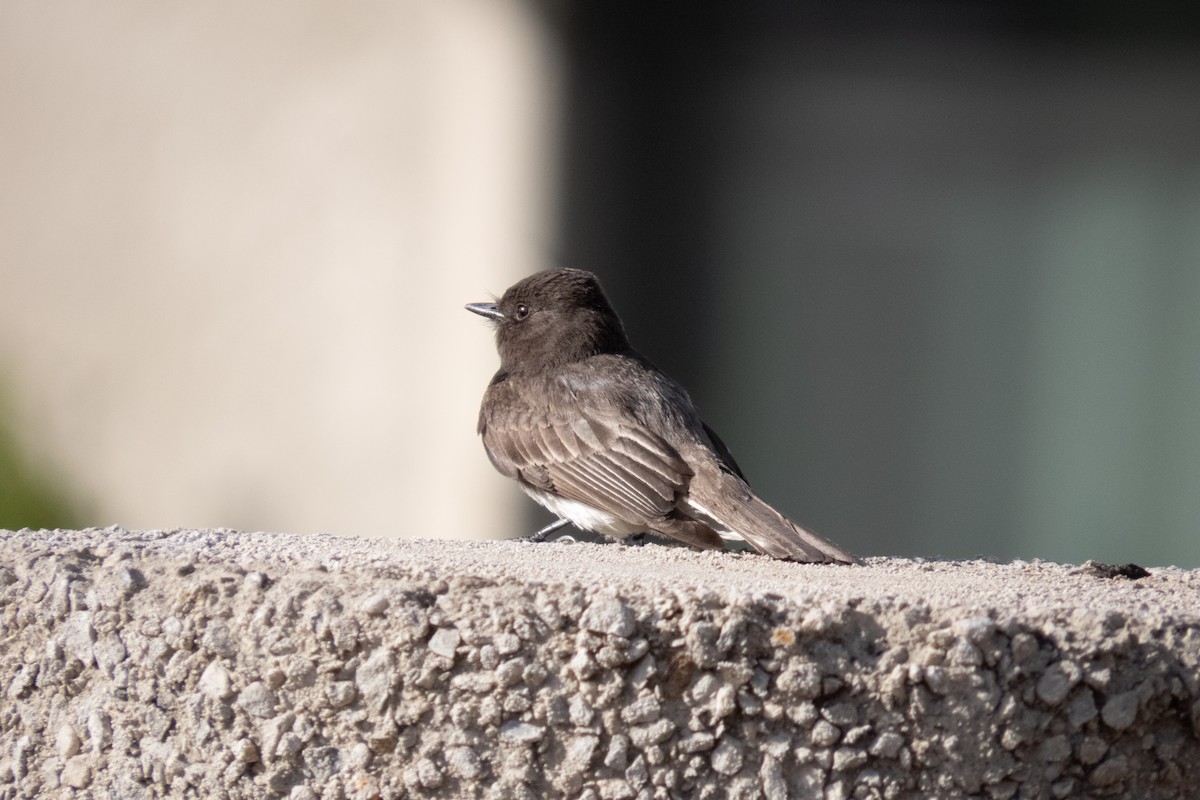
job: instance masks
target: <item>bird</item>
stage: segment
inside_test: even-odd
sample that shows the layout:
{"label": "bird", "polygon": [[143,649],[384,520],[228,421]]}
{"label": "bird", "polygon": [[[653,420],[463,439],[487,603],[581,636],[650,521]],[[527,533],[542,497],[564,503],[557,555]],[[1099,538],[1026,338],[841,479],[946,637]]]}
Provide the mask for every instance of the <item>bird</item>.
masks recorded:
{"label": "bird", "polygon": [[510,286],[497,301],[466,304],[465,308],[493,323],[500,364],[484,393],[476,428],[490,461],[501,474],[516,481],[522,490],[559,519],[536,534],[536,539],[567,524],[620,541],[648,532],[699,549],[722,549],[741,541],[758,552],[779,559],[801,562],[857,564],[862,562],[842,548],[794,523],[755,494],[726,445],[700,417],[686,390],[630,345],[622,323],[593,272],[564,268],[539,271]]}

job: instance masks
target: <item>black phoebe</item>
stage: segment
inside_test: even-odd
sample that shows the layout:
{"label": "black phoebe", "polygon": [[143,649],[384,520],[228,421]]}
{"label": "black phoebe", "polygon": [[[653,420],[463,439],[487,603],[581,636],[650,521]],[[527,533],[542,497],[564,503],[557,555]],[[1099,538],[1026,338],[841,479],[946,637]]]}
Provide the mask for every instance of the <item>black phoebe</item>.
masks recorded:
{"label": "black phoebe", "polygon": [[743,540],[760,553],[793,561],[858,563],[847,551],[789,521],[752,491],[725,445],[699,417],[686,391],[629,346],[622,324],[593,274],[572,268],[539,272],[511,286],[496,303],[474,303],[465,308],[494,322],[501,365],[484,394],[477,428],[493,466],[561,519],[545,531],[567,524],[620,540],[639,532],[653,532],[699,548],[721,549],[726,539]]}

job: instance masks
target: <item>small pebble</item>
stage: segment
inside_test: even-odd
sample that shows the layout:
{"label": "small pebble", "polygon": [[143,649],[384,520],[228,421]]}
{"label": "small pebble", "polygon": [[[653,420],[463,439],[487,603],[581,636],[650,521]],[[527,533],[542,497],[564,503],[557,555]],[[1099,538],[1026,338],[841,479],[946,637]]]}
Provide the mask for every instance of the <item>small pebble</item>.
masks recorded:
{"label": "small pebble", "polygon": [[485,644],[479,650],[479,663],[482,668],[486,670],[493,670],[499,665],[500,661],[499,653],[494,645],[490,644]]}
{"label": "small pebble", "polygon": [[982,654],[979,649],[966,638],[957,638],[947,653],[947,660],[951,665],[972,667],[981,665],[983,660]]}
{"label": "small pebble", "polygon": [[239,694],[237,700],[238,705],[252,715],[261,718],[268,718],[274,713],[276,702],[275,696],[265,684],[259,681],[255,681],[244,688]]}
{"label": "small pebble", "polygon": [[1071,756],[1071,745],[1067,736],[1060,734],[1045,739],[1039,748],[1039,756],[1041,760],[1050,763],[1060,763],[1065,761]]}
{"label": "small pebble", "polygon": [[373,759],[373,754],[370,748],[366,743],[359,742],[350,747],[345,757],[345,766],[349,771],[354,771],[366,769],[370,764]]}
{"label": "small pebble", "polygon": [[500,737],[519,742],[535,742],[541,740],[545,732],[544,727],[517,720],[513,720],[503,725],[500,729]]}
{"label": "small pebble", "polygon": [[678,746],[679,750],[686,754],[691,754],[711,750],[715,744],[715,737],[710,733],[706,731],[699,731],[686,734],[679,740]]}
{"label": "small pebble", "polygon": [[1090,735],[1083,738],[1078,748],[1078,758],[1081,763],[1088,765],[1097,763],[1108,752],[1108,745],[1105,740],[1097,736]]}
{"label": "small pebble", "polygon": [[931,665],[924,668],[924,674],[923,679],[925,684],[930,690],[936,694],[943,695],[949,693],[951,687],[950,682],[950,674],[942,665]]}
{"label": "small pebble", "polygon": [[632,726],[629,730],[629,736],[632,744],[639,749],[644,749],[650,746],[658,744],[669,738],[674,733],[676,726],[670,719],[662,719],[650,724]]}
{"label": "small pebble", "polygon": [[427,758],[422,758],[417,763],[417,770],[419,781],[422,787],[428,789],[435,789],[441,786],[443,782],[443,776],[441,771],[433,761]]}
{"label": "small pebble", "polygon": [[381,591],[373,594],[364,599],[361,604],[361,608],[363,612],[371,616],[378,616],[383,614],[390,606],[390,601],[386,592]]}
{"label": "small pebble", "polygon": [[494,637],[493,643],[498,653],[502,656],[509,656],[517,653],[520,649],[520,639],[515,634],[509,633],[501,633]]}
{"label": "small pebble", "polygon": [[820,720],[814,725],[810,735],[810,740],[814,747],[829,747],[837,743],[841,739],[842,732],[838,727],[825,720]]}
{"label": "small pebble", "polygon": [[279,740],[274,752],[277,757],[285,758],[289,758],[300,752],[304,746],[303,740],[295,733],[289,732],[284,734]]}
{"label": "small pebble", "polygon": [[590,725],[595,714],[594,710],[591,706],[582,696],[577,694],[572,697],[569,703],[568,710],[569,719],[574,726],[583,727]]}
{"label": "small pebble", "polygon": [[584,735],[573,738],[566,747],[564,754],[564,761],[569,765],[568,769],[572,772],[580,774],[587,770],[599,746],[600,740],[597,735]]}
{"label": "small pebble", "polygon": [[247,573],[243,581],[244,585],[248,588],[254,590],[261,590],[269,586],[270,580],[264,573],[255,571]]}
{"label": "small pebble", "polygon": [[1088,777],[1088,781],[1091,785],[1099,787],[1106,787],[1123,781],[1128,772],[1128,763],[1125,757],[1120,755],[1114,755],[1096,766]]}
{"label": "small pebble", "polygon": [[866,763],[868,756],[866,752],[862,750],[853,748],[842,747],[836,749],[833,755],[833,761],[832,768],[834,772],[840,772],[854,770]]}
{"label": "small pebble", "polygon": [[723,775],[730,776],[734,775],[741,769],[744,757],[741,743],[734,738],[726,736],[722,738],[713,750],[710,757],[710,762],[713,770]]}
{"label": "small pebble", "polygon": [[430,639],[428,646],[431,652],[447,658],[453,658],[461,640],[461,636],[457,630],[452,628],[439,628]]}
{"label": "small pebble", "polygon": [[1139,708],[1138,696],[1136,691],[1129,691],[1112,696],[1106,700],[1101,710],[1100,715],[1105,725],[1115,730],[1122,731],[1131,727],[1136,719]]}
{"label": "small pebble", "polygon": [[243,738],[235,741],[231,747],[231,751],[236,761],[245,764],[251,764],[257,762],[259,758],[258,748],[252,740]]}
{"label": "small pebble", "polygon": [[98,753],[110,746],[112,739],[112,732],[111,717],[106,711],[94,710],[88,716],[86,723],[88,734],[93,752]]}
{"label": "small pebble", "polygon": [[823,719],[836,726],[844,728],[854,726],[858,720],[858,707],[852,703],[837,703],[822,708],[819,713]]}
{"label": "small pebble", "polygon": [[1075,780],[1069,777],[1058,780],[1051,785],[1051,795],[1059,800],[1070,797],[1074,793],[1075,785]]}
{"label": "small pebble", "polygon": [[896,757],[904,743],[904,738],[898,733],[890,731],[880,734],[871,746],[869,750],[870,754],[877,757],[888,759],[892,759]]}
{"label": "small pebble", "polygon": [[1011,649],[1013,661],[1019,665],[1029,659],[1033,654],[1037,652],[1038,646],[1036,638],[1028,633],[1022,632],[1013,636],[1011,643]]}
{"label": "small pebble", "polygon": [[635,724],[652,722],[658,719],[661,712],[661,705],[656,697],[652,694],[647,694],[627,705],[621,710],[621,719],[628,724]]}
{"label": "small pebble", "polygon": [[1046,669],[1036,684],[1036,693],[1043,702],[1051,706],[1057,706],[1063,702],[1072,688],[1079,682],[1082,676],[1082,672],[1078,666],[1072,662],[1066,660],[1057,662]]}
{"label": "small pebble", "polygon": [[79,752],[81,744],[80,738],[70,725],[63,725],[59,729],[56,735],[56,750],[60,758],[65,760],[75,755]]}
{"label": "small pebble", "polygon": [[90,785],[92,778],[92,769],[86,756],[75,756],[68,760],[62,770],[60,781],[67,786],[77,789],[84,789]]}
{"label": "small pebble", "polygon": [[1085,687],[1075,693],[1068,705],[1068,721],[1072,728],[1077,730],[1096,717],[1098,713],[1093,692]]}
{"label": "small pebble", "polygon": [[268,671],[264,678],[266,685],[273,691],[277,690],[283,686],[287,679],[286,673],[280,669],[276,668]]}
{"label": "small pebble", "polygon": [[201,692],[211,698],[218,700],[224,700],[232,697],[234,693],[231,674],[219,661],[213,660],[206,666],[199,679],[198,688]]}
{"label": "small pebble", "polygon": [[604,762],[605,766],[611,769],[624,770],[628,764],[628,760],[629,740],[627,736],[620,734],[614,734],[610,739],[609,746],[605,756]]}
{"label": "small pebble", "polygon": [[978,645],[988,641],[992,636],[996,628],[996,623],[989,617],[981,616],[958,620],[952,624],[951,629],[954,633],[967,639],[973,644]]}
{"label": "small pebble", "polygon": [[630,608],[613,595],[601,594],[594,599],[580,618],[580,626],[586,630],[622,638],[630,638],[636,630],[636,621]]}
{"label": "small pebble", "polygon": [[788,707],[785,713],[788,719],[797,725],[804,728],[812,726],[819,717],[819,713],[814,703],[806,700],[795,704]]}
{"label": "small pebble", "polygon": [[465,780],[474,780],[482,776],[483,770],[478,757],[470,747],[464,746],[455,746],[447,749],[445,757],[448,765],[452,771]]}
{"label": "small pebble", "polygon": [[330,706],[335,709],[344,708],[352,704],[357,697],[358,692],[354,684],[349,681],[337,681],[327,686],[325,693]]}

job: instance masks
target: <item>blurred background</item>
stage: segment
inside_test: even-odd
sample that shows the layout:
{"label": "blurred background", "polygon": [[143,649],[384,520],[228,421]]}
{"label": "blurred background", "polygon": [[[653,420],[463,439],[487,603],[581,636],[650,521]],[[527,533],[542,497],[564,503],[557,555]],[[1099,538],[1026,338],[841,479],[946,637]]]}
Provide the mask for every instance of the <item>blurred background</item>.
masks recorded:
{"label": "blurred background", "polygon": [[120,1],[0,4],[0,526],[222,527],[380,536],[493,537],[527,534],[547,519],[488,463],[474,432],[478,400],[497,362],[488,326],[462,309],[538,269],[576,265],[599,273],[636,346],[684,384],[761,494],[790,516],[861,554],[1200,565],[1200,5],[1107,2],[605,3],[504,0],[162,4]]}

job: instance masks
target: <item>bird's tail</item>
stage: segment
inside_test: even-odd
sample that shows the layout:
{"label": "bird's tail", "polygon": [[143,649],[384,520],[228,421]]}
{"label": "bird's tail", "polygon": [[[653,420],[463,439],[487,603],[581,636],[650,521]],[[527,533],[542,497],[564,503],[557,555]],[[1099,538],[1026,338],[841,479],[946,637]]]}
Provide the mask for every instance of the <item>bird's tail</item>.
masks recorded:
{"label": "bird's tail", "polygon": [[724,486],[715,496],[716,500],[705,505],[698,502],[694,491],[685,501],[690,511],[725,536],[742,539],[759,552],[781,559],[800,562],[860,564],[859,559],[826,539],[793,523],[760,498],[742,481],[733,475],[722,474]]}

